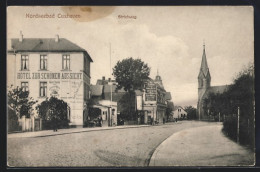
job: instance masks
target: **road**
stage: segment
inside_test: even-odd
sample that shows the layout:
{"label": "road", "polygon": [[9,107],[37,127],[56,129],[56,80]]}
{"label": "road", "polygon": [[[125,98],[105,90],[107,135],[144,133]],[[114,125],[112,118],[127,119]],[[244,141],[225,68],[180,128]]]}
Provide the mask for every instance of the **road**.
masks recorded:
{"label": "road", "polygon": [[14,167],[26,167],[30,166],[34,167],[39,166],[79,166],[147,166],[154,151],[162,142],[174,133],[184,129],[208,125],[212,125],[213,123],[189,121],[179,121],[181,122],[157,126],[137,128],[120,129],[110,130],[104,130],[87,132],[75,133],[60,135],[44,137],[16,138],[8,138],[8,146],[7,150],[8,160],[8,165]]}
{"label": "road", "polygon": [[175,133],[158,146],[154,152],[150,161],[149,166],[250,166],[254,165],[254,153],[250,150],[238,144],[223,135],[222,130],[223,125],[220,123],[215,125],[192,128],[186,129]]}
{"label": "road", "polygon": [[200,122],[196,121],[181,121],[179,122],[156,126],[136,128],[131,128],[85,132],[67,134],[42,137],[34,137],[8,138],[8,146],[7,150],[8,158],[8,165],[12,167],[35,167],[39,166],[44,167],[78,167],[101,166],[148,166],[151,158],[154,152],[158,146],[173,134],[183,130],[201,127],[202,126],[213,126],[217,123]]}

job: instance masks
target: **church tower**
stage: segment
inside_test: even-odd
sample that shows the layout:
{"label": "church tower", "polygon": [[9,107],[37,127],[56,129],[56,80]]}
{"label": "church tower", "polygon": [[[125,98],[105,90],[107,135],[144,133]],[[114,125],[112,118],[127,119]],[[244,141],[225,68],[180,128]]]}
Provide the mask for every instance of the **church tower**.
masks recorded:
{"label": "church tower", "polygon": [[211,78],[207,62],[205,48],[205,42],[203,45],[203,53],[202,58],[201,65],[198,77],[198,104],[197,111],[198,109],[198,114],[199,120],[203,114],[202,103],[202,98],[207,89],[210,88],[211,84]]}
{"label": "church tower", "polygon": [[199,97],[201,97],[203,92],[208,88],[211,86],[211,78],[207,62],[205,48],[205,43],[203,46],[203,52],[201,64],[200,71],[198,77],[198,89]]}
{"label": "church tower", "polygon": [[164,88],[161,77],[159,74],[158,69],[157,70],[157,74],[154,81],[155,83],[159,84],[160,87],[164,89]]}

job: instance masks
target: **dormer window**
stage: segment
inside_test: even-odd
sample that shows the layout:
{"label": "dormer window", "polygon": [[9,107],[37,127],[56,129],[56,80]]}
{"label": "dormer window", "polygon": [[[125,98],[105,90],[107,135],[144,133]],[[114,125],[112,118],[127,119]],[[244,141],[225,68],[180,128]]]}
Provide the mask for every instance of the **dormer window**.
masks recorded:
{"label": "dormer window", "polygon": [[29,59],[28,55],[21,55],[21,70],[29,70]]}

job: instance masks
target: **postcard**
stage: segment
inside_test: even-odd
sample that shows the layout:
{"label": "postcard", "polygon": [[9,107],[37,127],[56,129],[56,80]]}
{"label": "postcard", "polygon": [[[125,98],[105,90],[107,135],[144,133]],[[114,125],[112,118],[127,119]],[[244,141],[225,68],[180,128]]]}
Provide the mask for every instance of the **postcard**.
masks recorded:
{"label": "postcard", "polygon": [[253,17],[254,11],[252,6],[8,6],[7,11],[7,117],[7,167],[154,167],[255,166],[255,117],[254,28]]}

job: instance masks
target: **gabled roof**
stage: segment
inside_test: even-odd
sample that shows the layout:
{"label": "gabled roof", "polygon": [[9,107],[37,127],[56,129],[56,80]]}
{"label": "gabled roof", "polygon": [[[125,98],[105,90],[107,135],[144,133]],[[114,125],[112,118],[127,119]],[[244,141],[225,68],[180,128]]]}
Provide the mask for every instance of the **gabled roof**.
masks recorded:
{"label": "gabled roof", "polygon": [[[117,89],[117,85],[112,85],[112,92],[124,92],[122,93],[126,92],[123,88],[119,89]],[[111,85],[104,85],[104,93],[110,93],[111,91]]]}
{"label": "gabled roof", "polygon": [[12,51],[19,52],[81,52],[85,53],[90,60],[92,63],[93,61],[85,49],[82,48],[68,40],[64,38],[59,38],[59,41],[57,42],[56,43],[55,38],[22,38],[24,39],[20,42],[18,38],[14,38],[16,39],[11,39],[11,44],[12,50],[7,50],[10,52],[14,52]]}
{"label": "gabled roof", "polygon": [[175,111],[180,108],[181,109],[185,112],[186,112],[183,107],[179,106],[174,106],[174,111]]}
{"label": "gabled roof", "polygon": [[[104,93],[110,93],[111,91],[111,85],[104,85]],[[115,92],[117,86],[116,85],[112,85],[112,92]]]}
{"label": "gabled roof", "polygon": [[91,85],[90,88],[92,96],[101,96],[103,92],[103,85]]}

